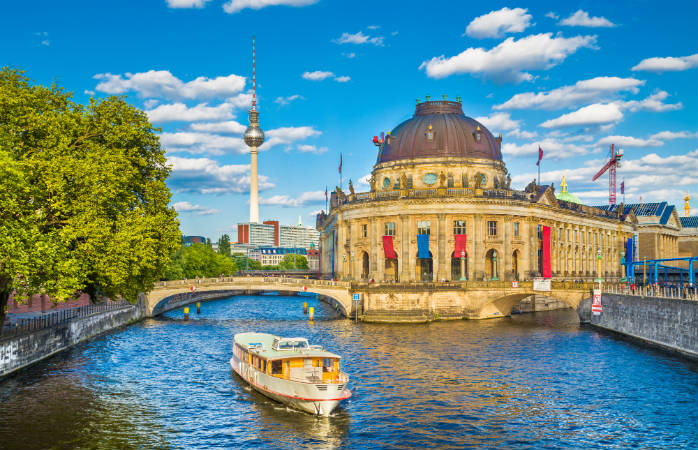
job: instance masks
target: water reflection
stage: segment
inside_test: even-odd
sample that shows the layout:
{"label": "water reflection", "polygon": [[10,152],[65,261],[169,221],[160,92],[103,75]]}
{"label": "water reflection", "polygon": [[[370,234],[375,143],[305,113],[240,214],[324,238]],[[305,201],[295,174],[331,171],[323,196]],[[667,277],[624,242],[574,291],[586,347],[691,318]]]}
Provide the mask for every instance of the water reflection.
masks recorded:
{"label": "water reflection", "polygon": [[[0,383],[0,448],[475,448],[698,448],[698,376],[692,364],[580,327],[572,310],[485,321],[460,321],[410,325],[358,324],[338,318],[335,310],[311,297],[243,296],[202,304],[202,314],[185,321],[180,310],[89,342]],[[353,396],[329,418],[319,418],[287,408],[253,391],[229,369],[233,334],[244,331],[259,331],[288,336],[302,336],[343,356],[342,365],[352,379]],[[310,325],[301,310],[304,301],[316,309],[316,321]]]}

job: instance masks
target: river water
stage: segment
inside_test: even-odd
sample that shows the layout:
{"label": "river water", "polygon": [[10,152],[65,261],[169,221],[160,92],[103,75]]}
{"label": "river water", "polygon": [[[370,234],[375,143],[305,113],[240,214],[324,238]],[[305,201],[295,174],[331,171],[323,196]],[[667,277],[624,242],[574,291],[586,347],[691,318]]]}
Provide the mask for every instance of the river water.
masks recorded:
{"label": "river water", "polygon": [[[181,310],[113,332],[67,351],[0,382],[0,448],[113,449],[150,448],[212,449],[217,448],[397,448],[588,449],[698,449],[698,369],[696,365],[579,325],[573,310],[522,315],[486,321],[453,321],[411,325],[358,324],[339,317],[332,308],[313,297],[289,297],[266,295],[234,297],[202,304],[202,312],[185,323]],[[330,418],[319,418],[291,410],[254,392],[229,370],[233,334],[244,331],[261,331],[290,337],[302,336],[343,356],[343,368],[351,376],[354,395]],[[303,300],[316,308],[316,322],[310,325],[302,312]]]}

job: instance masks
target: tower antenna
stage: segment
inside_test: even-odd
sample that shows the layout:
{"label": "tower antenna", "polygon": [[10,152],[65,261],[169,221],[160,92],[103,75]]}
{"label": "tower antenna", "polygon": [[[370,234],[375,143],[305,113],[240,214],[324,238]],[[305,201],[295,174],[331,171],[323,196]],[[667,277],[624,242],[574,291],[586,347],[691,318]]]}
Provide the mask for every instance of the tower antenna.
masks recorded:
{"label": "tower antenna", "polygon": [[253,35],[253,50],[252,54],[253,58],[253,62],[252,67],[253,71],[252,76],[253,89],[252,110],[256,109],[256,65],[255,42],[255,36]]}

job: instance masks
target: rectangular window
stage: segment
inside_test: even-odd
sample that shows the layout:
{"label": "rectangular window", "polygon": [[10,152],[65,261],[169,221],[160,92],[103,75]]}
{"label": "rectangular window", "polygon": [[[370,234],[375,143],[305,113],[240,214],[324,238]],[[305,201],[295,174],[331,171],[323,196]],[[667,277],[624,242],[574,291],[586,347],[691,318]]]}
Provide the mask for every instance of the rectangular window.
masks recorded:
{"label": "rectangular window", "polygon": [[396,236],[396,224],[393,222],[389,222],[385,223],[385,228],[384,235],[387,236]]}
{"label": "rectangular window", "polygon": [[513,233],[514,237],[519,237],[519,224],[518,222],[514,222],[513,225]]}
{"label": "rectangular window", "polygon": [[568,229],[566,229],[566,241],[569,242],[570,238],[570,230]]}
{"label": "rectangular window", "polygon": [[409,189],[413,189],[413,180],[412,175],[409,175],[407,178],[407,188]]}
{"label": "rectangular window", "polygon": [[418,231],[417,229],[417,234],[423,234],[430,235],[430,221],[418,221],[417,225]]}
{"label": "rectangular window", "polygon": [[466,233],[466,221],[462,220],[455,220],[453,223],[454,235],[465,235]]}
{"label": "rectangular window", "polygon": [[362,224],[361,227],[361,236],[362,238],[366,238],[368,235],[368,225],[366,224]]}
{"label": "rectangular window", "polygon": [[271,373],[274,374],[282,374],[282,361],[280,360],[274,360],[272,361],[271,362]]}
{"label": "rectangular window", "polygon": [[497,236],[497,222],[495,221],[488,221],[488,229],[487,227],[488,236],[492,237]]}
{"label": "rectangular window", "polygon": [[558,241],[561,241],[562,239],[562,228],[559,228],[558,231]]}

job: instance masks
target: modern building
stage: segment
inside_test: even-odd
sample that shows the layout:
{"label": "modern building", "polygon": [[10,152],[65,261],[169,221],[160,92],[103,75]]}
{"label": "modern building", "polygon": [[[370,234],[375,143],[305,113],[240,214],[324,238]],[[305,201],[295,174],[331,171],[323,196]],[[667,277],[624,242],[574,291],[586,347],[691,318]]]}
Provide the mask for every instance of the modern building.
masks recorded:
{"label": "modern building", "polygon": [[266,221],[260,224],[252,222],[242,223],[238,223],[238,244],[242,244],[256,246],[266,246],[270,247],[275,246],[279,246],[279,225],[278,221]]}
{"label": "modern building", "polygon": [[306,256],[306,249],[302,248],[265,247],[260,247],[258,250],[259,260],[262,266],[277,266],[283,260],[286,255],[293,254]]}
{"label": "modern building", "polygon": [[184,246],[191,246],[191,245],[196,243],[201,244],[205,244],[206,242],[206,238],[202,236],[182,236],[182,242]]}
{"label": "modern building", "polygon": [[314,271],[319,271],[319,267],[320,251],[315,248],[311,248],[307,250],[306,258],[308,262],[309,270]]}
{"label": "modern building", "polygon": [[287,247],[298,247],[306,249],[313,247],[317,248],[319,245],[320,232],[315,228],[301,225],[282,225],[280,228],[280,246]]}
{"label": "modern building", "polygon": [[608,279],[619,279],[624,275],[620,262],[629,240],[633,237],[637,219],[633,212],[611,212],[556,197],[553,186],[540,185],[533,181],[522,191],[510,187],[511,178],[501,154],[502,137],[493,135],[485,126],[463,113],[461,101],[418,101],[414,116],[396,127],[382,140],[374,139],[378,149],[377,159],[372,171],[369,192],[355,192],[351,185],[348,194],[338,187],[332,194],[329,213],[318,215],[316,222],[320,234],[321,270],[323,275],[346,279],[398,280],[402,282],[424,280],[509,280],[539,277],[562,279],[593,279],[600,274]]}

